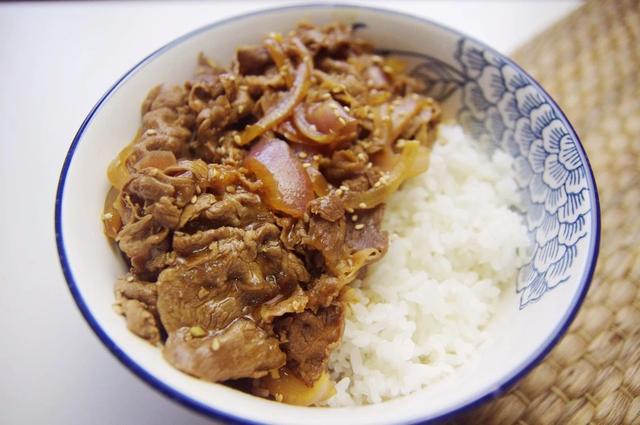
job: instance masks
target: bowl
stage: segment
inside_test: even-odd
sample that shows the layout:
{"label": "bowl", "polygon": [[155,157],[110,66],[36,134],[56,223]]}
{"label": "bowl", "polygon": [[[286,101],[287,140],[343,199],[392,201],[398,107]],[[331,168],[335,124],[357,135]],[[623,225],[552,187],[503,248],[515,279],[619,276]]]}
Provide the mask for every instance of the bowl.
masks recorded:
{"label": "bowl", "polygon": [[[62,269],[73,297],[88,323],[109,350],[127,367],[152,386],[176,401],[210,416],[243,423],[316,424],[336,423],[361,424],[414,423],[446,418],[505,391],[539,362],[562,336],[577,313],[592,278],[599,245],[599,211],[597,191],[588,161],[577,135],[558,106],[535,80],[509,59],[489,47],[457,31],[417,17],[369,7],[324,4],[286,7],[246,14],[210,24],[174,40],[142,60],[115,83],[89,113],[72,142],[61,172],[55,207],[56,240]],[[108,184],[105,174],[109,162],[132,137],[140,124],[139,107],[148,90],[159,82],[182,83],[194,72],[196,55],[201,51],[221,63],[229,63],[236,46],[259,42],[269,31],[288,31],[301,18],[321,24],[338,19],[358,25],[360,34],[373,42],[383,55],[395,55],[407,61],[412,74],[424,80],[431,96],[443,102],[445,118],[456,119],[486,149],[501,148],[513,156],[524,215],[531,241],[531,261],[519,270],[518,278],[503,296],[498,312],[487,330],[489,341],[481,347],[475,360],[461,367],[450,377],[417,393],[375,405],[347,408],[308,408],[285,405],[246,394],[223,385],[208,383],[183,374],[163,360],[161,351],[129,332],[121,316],[112,311],[114,281],[125,271],[125,264],[103,235],[100,217]]]}

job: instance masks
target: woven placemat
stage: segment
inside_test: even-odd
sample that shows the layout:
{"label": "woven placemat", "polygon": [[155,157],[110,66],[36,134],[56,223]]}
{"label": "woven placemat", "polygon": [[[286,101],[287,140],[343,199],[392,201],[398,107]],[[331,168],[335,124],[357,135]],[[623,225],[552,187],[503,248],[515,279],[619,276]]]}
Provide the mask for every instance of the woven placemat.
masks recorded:
{"label": "woven placemat", "polygon": [[517,51],[515,59],[540,82],[563,109],[581,137],[595,174],[602,208],[602,234],[600,254],[595,275],[585,302],[569,331],[543,362],[506,394],[454,420],[456,424],[524,425],[545,424],[640,424],[640,0],[595,0],[588,3]]}

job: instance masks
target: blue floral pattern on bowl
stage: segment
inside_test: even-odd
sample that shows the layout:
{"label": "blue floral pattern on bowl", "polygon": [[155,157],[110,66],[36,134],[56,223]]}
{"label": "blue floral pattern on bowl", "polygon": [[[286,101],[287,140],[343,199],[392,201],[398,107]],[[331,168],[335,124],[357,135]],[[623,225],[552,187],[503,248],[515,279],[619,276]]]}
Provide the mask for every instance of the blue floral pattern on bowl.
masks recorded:
{"label": "blue floral pattern on bowl", "polygon": [[515,289],[520,296],[520,309],[539,299],[547,292],[569,279],[572,265],[577,256],[579,241],[586,236],[589,228],[586,218],[591,209],[586,169],[572,133],[555,109],[526,74],[480,45],[466,38],[461,38],[451,64],[436,58],[413,52],[387,50],[380,53],[419,58],[419,63],[409,72],[426,83],[426,92],[438,100],[444,100],[459,91],[462,103],[457,112],[458,120],[467,132],[490,149],[501,148],[513,157],[517,180],[533,248],[529,262],[520,269]]}

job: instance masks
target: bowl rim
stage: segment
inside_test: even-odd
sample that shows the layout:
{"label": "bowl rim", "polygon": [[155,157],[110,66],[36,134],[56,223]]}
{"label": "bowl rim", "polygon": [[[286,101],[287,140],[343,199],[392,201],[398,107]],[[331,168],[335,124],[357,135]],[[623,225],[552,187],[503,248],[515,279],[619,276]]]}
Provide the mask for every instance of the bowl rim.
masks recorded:
{"label": "bowl rim", "polygon": [[106,91],[86,116],[73,139],[62,166],[56,192],[54,220],[56,246],[62,271],[72,296],[87,323],[99,339],[124,366],[153,388],[173,400],[205,416],[239,424],[261,424],[224,411],[199,401],[161,381],[125,353],[107,334],[91,313],[78,288],[67,258],[62,228],[62,208],[67,174],[77,147],[96,114],[115,91],[146,64],[158,56],[199,34],[234,21],[256,16],[273,14],[296,9],[353,9],[392,15],[429,25],[474,42],[499,57],[529,78],[533,86],[542,93],[545,99],[558,113],[558,117],[573,137],[586,170],[592,214],[590,245],[584,272],[579,285],[572,298],[570,307],[543,344],[515,368],[502,376],[495,384],[486,388],[477,396],[460,402],[447,410],[411,421],[416,424],[449,419],[503,393],[534,368],[551,350],[565,333],[573,321],[589,289],[597,261],[600,246],[601,216],[598,192],[592,168],[577,133],[559,106],[539,83],[511,59],[482,42],[459,31],[429,19],[390,9],[338,2],[300,4],[260,9],[209,23],[174,39],[148,55],[125,73]]}

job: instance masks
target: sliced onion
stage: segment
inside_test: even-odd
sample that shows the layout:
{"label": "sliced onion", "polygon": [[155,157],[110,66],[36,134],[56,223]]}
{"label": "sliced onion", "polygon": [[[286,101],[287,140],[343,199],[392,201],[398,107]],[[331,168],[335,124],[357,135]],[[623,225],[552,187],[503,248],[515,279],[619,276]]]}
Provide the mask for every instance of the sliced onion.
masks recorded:
{"label": "sliced onion", "polygon": [[393,111],[391,117],[391,127],[392,125],[391,138],[392,142],[396,140],[402,132],[411,119],[420,112],[424,104],[419,97],[420,96],[414,94],[401,99],[398,103],[394,105]]}
{"label": "sliced onion", "polygon": [[319,144],[330,144],[334,142],[357,137],[357,120],[346,111],[340,103],[331,99],[323,102],[318,102],[310,105],[300,104],[294,109],[294,123],[297,129],[308,138]]}
{"label": "sliced onion", "polygon": [[119,212],[116,206],[119,200],[120,191],[113,186],[109,191],[105,199],[103,211],[103,219],[104,231],[107,237],[115,240],[116,237],[122,226],[122,220]]}
{"label": "sliced onion", "polygon": [[313,190],[315,194],[319,197],[327,195],[330,191],[330,186],[323,174],[319,170],[313,166],[311,166],[306,168],[306,171],[310,178]]}
{"label": "sliced onion", "polygon": [[309,176],[286,142],[279,139],[264,140],[253,146],[244,162],[245,166],[255,174],[263,183],[264,201],[273,209],[283,212],[295,217],[302,217],[306,209],[307,203],[315,197]]}
{"label": "sliced onion", "polygon": [[287,371],[283,369],[278,376],[267,376],[257,381],[256,386],[259,388],[265,389],[278,401],[293,405],[306,406],[316,405],[332,397],[335,393],[334,385],[327,372],[323,372],[311,387],[306,386],[304,382]]}
{"label": "sliced onion", "polygon": [[353,281],[362,267],[375,261],[381,257],[381,252],[374,248],[367,248],[355,252],[349,256],[348,262],[341,262],[337,267],[339,275],[338,278],[340,281],[341,287]]}
{"label": "sliced onion", "polygon": [[414,140],[407,140],[404,145],[402,152],[393,168],[389,171],[385,182],[378,187],[373,188],[363,192],[348,192],[345,196],[345,207],[350,208],[372,208],[386,201],[412,173],[414,165],[420,146],[418,141]]}
{"label": "sliced onion", "polygon": [[289,59],[286,55],[282,46],[275,38],[271,37],[265,40],[265,44],[266,48],[279,71],[283,74],[284,79],[288,87],[292,86],[294,81],[291,72],[291,64]]}
{"label": "sliced onion", "polygon": [[135,143],[139,137],[136,136],[132,142],[123,149],[111,162],[107,170],[107,175],[110,182],[115,189],[121,190],[130,179],[131,175],[126,162],[133,152],[135,147]]}
{"label": "sliced onion", "polygon": [[291,88],[278,104],[264,115],[258,122],[247,127],[240,136],[239,145],[246,145],[265,132],[275,127],[287,119],[292,113],[294,108],[304,97],[310,84],[310,79],[313,68],[312,60],[308,51],[302,42],[295,37],[292,41],[298,50],[301,57],[301,62],[297,67],[295,79]]}

